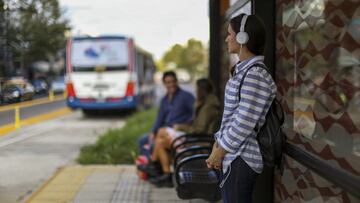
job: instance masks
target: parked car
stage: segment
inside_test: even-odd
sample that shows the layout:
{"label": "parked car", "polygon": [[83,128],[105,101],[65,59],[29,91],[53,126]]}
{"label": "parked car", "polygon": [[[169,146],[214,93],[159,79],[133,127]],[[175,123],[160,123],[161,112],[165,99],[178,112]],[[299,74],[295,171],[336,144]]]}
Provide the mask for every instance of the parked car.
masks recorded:
{"label": "parked car", "polygon": [[53,82],[52,81],[51,88],[54,93],[60,93],[64,92],[66,87],[65,82],[65,81],[64,77],[60,77],[56,78]]}
{"label": "parked car", "polygon": [[4,84],[2,93],[2,101],[5,103],[19,102],[21,101],[30,100],[32,99],[34,94],[34,90],[33,86],[29,83],[20,84],[12,83],[7,83],[9,84]]}
{"label": "parked car", "polygon": [[32,82],[32,84],[34,88],[36,94],[40,94],[47,93],[48,89],[48,84],[46,83],[47,82],[41,79],[34,79]]}

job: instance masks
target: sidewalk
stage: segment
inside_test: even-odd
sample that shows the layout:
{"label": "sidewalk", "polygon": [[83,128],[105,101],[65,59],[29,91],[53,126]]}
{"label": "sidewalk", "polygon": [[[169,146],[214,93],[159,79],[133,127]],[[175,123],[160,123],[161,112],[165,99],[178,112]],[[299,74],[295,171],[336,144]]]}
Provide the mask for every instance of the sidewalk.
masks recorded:
{"label": "sidewalk", "polygon": [[116,166],[101,165],[97,166],[74,166],[62,168],[55,174],[27,199],[26,203],[54,203],[66,202],[83,203],[120,203],[202,203],[207,202],[202,200],[182,200],[177,197],[175,188],[157,188],[145,181],[140,180],[136,175],[135,166],[131,165],[122,165]]}

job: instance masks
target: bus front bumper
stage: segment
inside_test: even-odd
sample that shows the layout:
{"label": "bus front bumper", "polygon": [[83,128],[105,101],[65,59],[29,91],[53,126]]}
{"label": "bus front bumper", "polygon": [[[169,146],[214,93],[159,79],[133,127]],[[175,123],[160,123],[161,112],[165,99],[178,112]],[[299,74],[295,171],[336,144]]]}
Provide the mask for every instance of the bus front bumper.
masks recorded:
{"label": "bus front bumper", "polygon": [[115,101],[101,101],[97,100],[85,101],[76,97],[68,97],[67,100],[67,104],[70,108],[75,109],[79,109],[77,108],[84,109],[95,109],[93,110],[99,109],[97,110],[106,109],[133,109],[137,107],[137,97],[125,97]]}

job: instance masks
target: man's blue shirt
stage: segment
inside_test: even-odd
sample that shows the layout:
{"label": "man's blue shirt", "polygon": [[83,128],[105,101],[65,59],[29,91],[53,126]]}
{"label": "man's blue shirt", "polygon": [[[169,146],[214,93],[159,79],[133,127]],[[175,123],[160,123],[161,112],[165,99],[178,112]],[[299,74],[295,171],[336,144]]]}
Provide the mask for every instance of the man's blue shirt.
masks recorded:
{"label": "man's blue shirt", "polygon": [[155,133],[160,127],[164,127],[166,126],[170,127],[175,124],[184,123],[188,123],[192,121],[193,115],[193,107],[195,99],[192,94],[179,88],[178,89],[170,102],[168,95],[164,96],[161,101],[160,107],[157,118],[152,131]]}

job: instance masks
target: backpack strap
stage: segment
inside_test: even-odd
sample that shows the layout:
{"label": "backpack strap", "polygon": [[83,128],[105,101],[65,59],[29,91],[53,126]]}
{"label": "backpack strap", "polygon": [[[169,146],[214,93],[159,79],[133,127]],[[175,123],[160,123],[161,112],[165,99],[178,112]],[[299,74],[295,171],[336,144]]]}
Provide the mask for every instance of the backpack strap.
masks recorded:
{"label": "backpack strap", "polygon": [[[238,89],[240,89],[247,74],[250,69],[254,67],[259,67],[266,70],[268,74],[272,77],[272,75],[269,70],[265,65],[266,64],[261,63],[257,62],[259,63],[255,63],[250,66],[245,72],[240,82],[240,86],[239,86],[240,88]],[[240,92],[239,93],[240,95]]]}
{"label": "backpack strap", "polygon": [[240,82],[239,89],[239,99],[240,97],[240,90],[245,78],[247,74],[250,69],[256,66],[256,67],[260,67],[264,69],[268,72],[271,77],[272,77],[271,73],[270,72],[266,66],[262,63],[255,63],[251,65],[245,72]]}
{"label": "backpack strap", "polygon": [[[257,67],[259,67],[266,70],[272,78],[272,76],[270,72],[266,66],[265,65],[265,64],[257,62],[257,63],[252,64],[245,72],[240,82],[239,89],[239,102],[241,97],[240,98],[240,94],[241,88],[243,84],[245,78],[247,74],[250,69],[256,66]],[[258,122],[255,126],[254,130],[257,132],[260,130],[258,126]]]}

